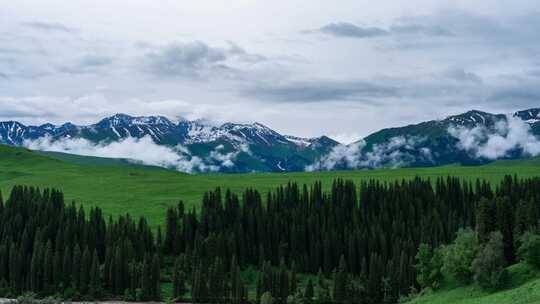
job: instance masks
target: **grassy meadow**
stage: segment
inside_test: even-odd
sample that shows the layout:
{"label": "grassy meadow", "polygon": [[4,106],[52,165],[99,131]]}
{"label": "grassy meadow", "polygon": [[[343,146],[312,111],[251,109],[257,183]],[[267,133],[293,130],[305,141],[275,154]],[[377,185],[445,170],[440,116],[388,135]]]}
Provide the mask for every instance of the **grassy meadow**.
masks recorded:
{"label": "grassy meadow", "polygon": [[365,170],[322,172],[227,174],[202,174],[192,175],[154,167],[134,166],[124,161],[67,155],[54,153],[44,153],[0,145],[0,189],[6,197],[12,186],[20,184],[38,186],[42,188],[51,187],[63,190],[67,201],[73,200],[85,206],[99,206],[108,216],[129,213],[134,216],[145,215],[153,227],[160,224],[164,218],[166,208],[182,199],[189,209],[198,205],[205,191],[218,187],[238,192],[248,187],[253,187],[264,193],[292,181],[301,184],[311,184],[317,181],[322,181],[324,187],[329,187],[334,179],[341,178],[357,181],[374,178],[383,181],[391,181],[418,176],[433,179],[440,176],[455,176],[466,179],[484,178],[495,184],[506,174],[517,174],[521,177],[540,175],[540,159],[509,161],[499,161],[485,166],[447,166],[441,167]]}

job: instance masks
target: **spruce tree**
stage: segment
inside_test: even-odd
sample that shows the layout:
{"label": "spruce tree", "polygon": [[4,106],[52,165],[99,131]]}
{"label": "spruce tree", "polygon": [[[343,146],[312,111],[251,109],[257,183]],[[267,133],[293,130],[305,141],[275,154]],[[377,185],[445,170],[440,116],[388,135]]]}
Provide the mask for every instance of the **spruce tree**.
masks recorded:
{"label": "spruce tree", "polygon": [[481,198],[479,202],[477,207],[476,214],[476,228],[478,235],[478,239],[481,243],[485,243],[489,238],[490,233],[494,231],[496,227],[496,211],[495,206],[492,202],[485,198]]}
{"label": "spruce tree", "polygon": [[[34,244],[34,249],[31,260],[30,265],[30,272],[29,277],[30,289],[36,292],[40,292],[43,281],[42,276],[43,271],[42,270],[43,265],[42,260],[43,256],[42,251],[42,244],[37,240]],[[12,270],[16,267],[21,265],[17,265],[15,261],[19,259],[18,257],[14,257],[13,254],[10,258],[10,263],[14,263],[15,265],[10,265]],[[16,275],[12,273],[10,277],[14,277]],[[16,276],[21,276],[22,274],[18,273]]]}
{"label": "spruce tree", "polygon": [[80,276],[80,285],[79,291],[80,289],[81,294],[86,295],[88,291],[89,287],[91,271],[91,264],[92,262],[90,254],[88,247],[85,247],[82,257],[81,261]]}
{"label": "spruce tree", "polygon": [[63,284],[64,288],[72,287],[71,286],[72,270],[73,265],[72,256],[72,249],[71,251],[69,247],[64,248],[63,263],[62,269],[63,275]]}
{"label": "spruce tree", "polygon": [[46,243],[45,250],[43,260],[43,283],[42,285],[44,290],[46,294],[48,294],[52,293],[53,289],[53,252],[51,240]]}
{"label": "spruce tree", "polygon": [[82,256],[80,248],[78,245],[76,245],[73,252],[72,266],[71,269],[72,272],[71,279],[73,287],[75,290],[80,291],[80,286],[81,266],[81,262]]}
{"label": "spruce tree", "polygon": [[342,254],[339,264],[339,268],[334,272],[333,291],[333,297],[335,301],[339,303],[345,301],[347,298],[347,289],[348,283],[347,281],[348,277],[345,258]]}
{"label": "spruce tree", "polygon": [[514,217],[513,208],[510,201],[508,197],[503,198],[498,198],[496,202],[497,214],[496,212],[497,220],[497,230],[501,232],[503,237],[504,247],[504,253],[507,263],[513,263],[516,258],[514,243]]}
{"label": "spruce tree", "polygon": [[99,294],[101,290],[99,262],[99,259],[97,251],[95,249],[92,258],[91,266],[90,270],[89,285],[90,293],[94,298],[99,296]]}
{"label": "spruce tree", "polygon": [[53,290],[58,291],[62,290],[64,280],[63,273],[63,256],[62,251],[58,250],[56,250],[54,255],[53,268]]}
{"label": "spruce tree", "polygon": [[156,253],[153,258],[152,261],[152,267],[151,271],[152,279],[152,299],[158,301],[161,299],[160,280],[161,282],[160,275],[160,260],[158,254]]}
{"label": "spruce tree", "polygon": [[151,262],[148,257],[145,257],[144,261],[143,262],[141,274],[141,280],[142,300],[145,301],[151,299],[153,290],[152,271]]}

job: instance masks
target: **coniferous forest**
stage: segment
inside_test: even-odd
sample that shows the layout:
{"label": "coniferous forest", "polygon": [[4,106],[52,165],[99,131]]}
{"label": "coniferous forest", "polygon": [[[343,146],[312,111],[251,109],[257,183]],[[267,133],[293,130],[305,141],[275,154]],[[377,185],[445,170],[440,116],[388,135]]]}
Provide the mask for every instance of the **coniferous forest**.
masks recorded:
{"label": "coniferous forest", "polygon": [[[206,303],[228,302],[294,303],[397,303],[399,299],[425,287],[438,288],[443,270],[464,282],[473,281],[487,288],[496,288],[504,279],[504,267],[523,260],[535,263],[538,234],[540,191],[540,178],[521,179],[508,176],[495,186],[483,181],[467,182],[451,177],[434,180],[413,179],[392,183],[383,183],[373,180],[359,182],[335,180],[329,191],[323,191],[321,183],[302,185],[291,183],[265,195],[250,188],[239,194],[216,189],[205,194],[199,209],[187,210],[182,202],[167,210],[163,228],[151,229],[144,217],[134,219],[128,215],[107,219],[97,207],[87,211],[73,203],[65,204],[62,192],[55,190],[16,186],[5,201],[0,197],[0,297],[16,297],[31,291],[39,297],[53,296],[64,299],[122,299],[134,301],[162,300],[161,285],[171,283],[174,300]],[[255,268],[258,277],[250,282],[242,273]]]}

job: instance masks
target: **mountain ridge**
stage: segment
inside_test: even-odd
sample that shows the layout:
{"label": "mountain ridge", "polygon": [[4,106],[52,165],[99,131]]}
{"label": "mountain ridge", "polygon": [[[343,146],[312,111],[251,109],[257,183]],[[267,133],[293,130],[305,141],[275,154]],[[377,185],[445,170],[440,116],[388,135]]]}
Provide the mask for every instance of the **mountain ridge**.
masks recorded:
{"label": "mountain ridge", "polygon": [[[303,171],[307,168],[344,169],[408,166],[433,166],[453,163],[476,164],[489,162],[491,155],[476,148],[489,143],[489,138],[496,135],[504,139],[508,136],[509,119],[518,120],[524,124],[533,139],[540,135],[540,108],[530,108],[507,115],[473,110],[439,119],[431,120],[405,126],[381,129],[350,145],[343,145],[327,136],[307,138],[281,134],[261,123],[224,123],[218,126],[199,120],[191,121],[183,119],[175,122],[164,116],[133,116],[120,113],[104,118],[93,124],[82,126],[67,122],[61,125],[47,123],[39,126],[25,125],[16,121],[0,122],[0,143],[23,147],[29,142],[46,138],[53,143],[74,139],[82,139],[94,145],[104,145],[126,140],[150,138],[155,144],[177,150],[188,161],[199,161],[209,165],[196,171],[210,170],[224,172],[242,172],[265,171],[272,172]],[[514,150],[510,149],[495,159],[522,158],[526,151],[517,144]],[[477,136],[475,145],[464,147],[461,136]],[[472,134],[465,132],[472,130],[477,133]]]}
{"label": "mountain ridge", "polygon": [[275,172],[288,171],[300,171],[322,154],[327,152],[339,143],[327,137],[309,138],[292,137],[287,135],[283,135],[262,124],[257,122],[249,124],[227,123],[217,126],[198,121],[181,120],[176,123],[163,116],[133,116],[119,113],[100,120],[96,123],[88,125],[76,125],[69,122],[59,125],[47,123],[39,126],[27,125],[14,121],[0,122],[0,143],[17,146],[25,146],[30,142],[42,139],[47,139],[54,143],[76,138],[83,139],[95,145],[113,143],[131,138],[138,139],[150,137],[155,144],[175,149],[181,146],[187,148],[184,157],[189,160],[202,159],[213,164],[212,170],[215,170],[215,165],[226,158],[235,157],[237,161],[234,166],[226,166],[217,170],[225,172],[271,171]]}

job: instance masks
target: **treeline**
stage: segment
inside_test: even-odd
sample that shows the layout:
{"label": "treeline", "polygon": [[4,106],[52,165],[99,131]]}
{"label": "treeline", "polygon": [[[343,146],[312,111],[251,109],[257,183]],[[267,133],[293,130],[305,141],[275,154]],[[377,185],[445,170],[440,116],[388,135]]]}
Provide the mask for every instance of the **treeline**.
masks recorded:
{"label": "treeline", "polygon": [[[432,180],[418,178],[389,183],[373,180],[361,182],[358,187],[352,181],[336,180],[328,191],[323,191],[320,181],[310,186],[291,183],[263,196],[252,188],[238,194],[218,189],[205,193],[199,210],[186,210],[182,202],[167,210],[163,236],[160,228],[153,232],[143,217],[135,221],[128,215],[106,221],[100,209],[94,208],[87,214],[73,203],[66,205],[61,192],[16,186],[5,203],[0,199],[0,295],[11,297],[30,291],[42,296],[52,295],[66,299],[122,298],[128,300],[156,300],[161,298],[160,282],[171,282],[174,298],[200,302],[226,302],[243,303],[248,300],[248,285],[255,286],[252,299],[265,303],[275,300],[279,302],[395,303],[399,298],[423,286],[433,286],[439,279],[438,265],[444,264],[438,248],[442,245],[452,243],[458,230],[465,228],[475,229],[480,251],[499,233],[506,263],[516,262],[523,233],[539,226],[540,178],[521,179],[507,176],[495,188],[485,181],[467,182],[451,177]],[[246,281],[243,272],[254,269],[259,273],[253,281]],[[419,277],[419,247],[426,267]],[[298,274],[310,274],[310,279],[301,283]]]}
{"label": "treeline", "polygon": [[93,207],[87,215],[82,207],[77,209],[74,203],[65,206],[62,192],[54,190],[40,191],[38,188],[15,186],[5,204],[0,196],[0,294],[5,297],[13,297],[30,291],[40,296],[54,295],[59,298],[72,299],[97,299],[105,297],[116,297],[129,293],[136,294],[140,300],[159,299],[160,269],[160,254],[154,236],[145,219],[141,217],[137,223],[128,216],[122,216],[115,220],[111,218],[106,222],[100,209]]}
{"label": "treeline", "polygon": [[[258,300],[266,291],[283,303],[289,297],[305,297],[306,290],[297,291],[294,272],[319,274],[320,279],[316,282],[314,298],[361,303],[393,303],[419,286],[416,275],[416,256],[421,243],[433,248],[452,242],[460,228],[478,228],[480,240],[486,240],[491,232],[500,230],[504,238],[505,254],[509,264],[515,261],[514,237],[537,225],[540,196],[540,178],[520,179],[508,176],[495,188],[485,181],[465,182],[455,178],[439,178],[434,181],[418,178],[385,184],[375,180],[361,182],[358,189],[352,181],[335,180],[329,192],[323,192],[321,182],[309,187],[291,183],[263,197],[255,189],[248,189],[239,196],[227,190],[223,195],[220,189],[205,193],[199,215],[194,211],[184,212],[183,204],[168,210],[165,230],[164,253],[168,255],[182,255],[191,259],[193,265],[211,265],[216,258],[226,262],[236,258],[241,268],[255,266],[260,269],[257,292]],[[221,297],[209,288],[204,288],[210,298]],[[331,285],[324,280],[331,279]],[[183,270],[190,274],[190,269]]]}

